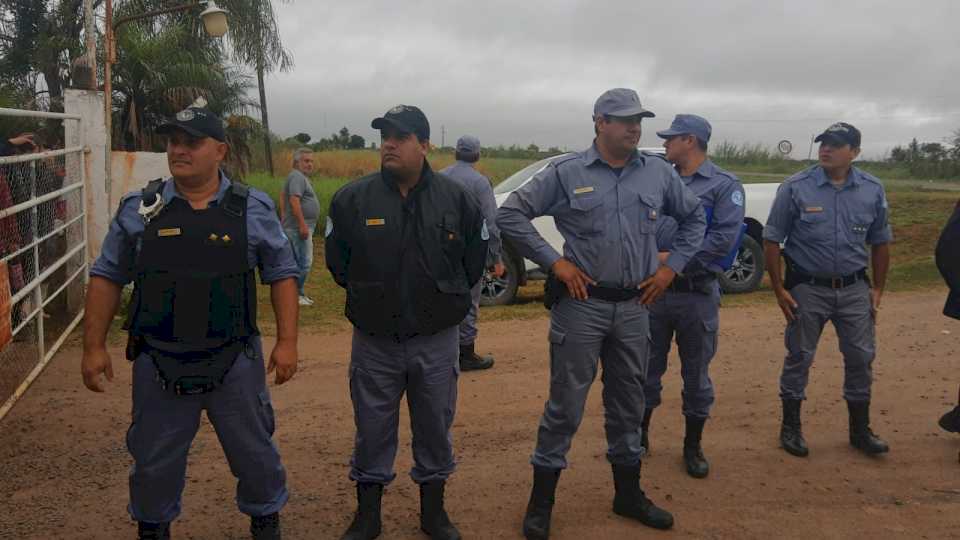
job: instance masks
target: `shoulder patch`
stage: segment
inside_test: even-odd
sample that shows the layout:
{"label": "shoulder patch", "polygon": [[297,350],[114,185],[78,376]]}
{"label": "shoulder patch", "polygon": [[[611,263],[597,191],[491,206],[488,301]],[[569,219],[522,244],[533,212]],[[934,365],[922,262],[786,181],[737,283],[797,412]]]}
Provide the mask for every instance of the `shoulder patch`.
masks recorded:
{"label": "shoulder patch", "polygon": [[737,206],[744,206],[744,196],[743,192],[738,189],[733,191],[731,195],[731,201]]}

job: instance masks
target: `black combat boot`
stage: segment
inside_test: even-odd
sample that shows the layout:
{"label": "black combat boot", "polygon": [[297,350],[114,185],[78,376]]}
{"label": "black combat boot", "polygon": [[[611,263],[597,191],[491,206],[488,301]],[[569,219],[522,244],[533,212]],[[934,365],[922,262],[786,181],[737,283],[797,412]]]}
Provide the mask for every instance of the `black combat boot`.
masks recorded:
{"label": "black combat boot", "polygon": [[170,524],[166,522],[164,523],[158,523],[138,522],[138,540],[168,540],[171,538],[170,531]]}
{"label": "black combat boot", "polygon": [[806,457],[809,451],[802,434],[800,416],[801,400],[782,398],[783,413],[783,417],[780,435],[780,440],[783,448],[789,453],[795,456],[802,457]]}
{"label": "black combat boot", "polygon": [[875,455],[885,453],[889,451],[887,443],[882,440],[872,432],[869,426],[869,411],[870,401],[847,401],[849,416],[850,444],[856,448],[869,455]]}
{"label": "black combat boot", "polygon": [[281,531],[279,513],[274,513],[264,516],[252,516],[250,530],[253,540],[281,540]]}
{"label": "black combat boot", "polygon": [[358,483],[356,489],[357,493],[358,507],[352,522],[340,540],[372,540],[380,535],[382,526],[381,521],[381,502],[383,490],[383,485],[374,483]]}
{"label": "black combat boot", "polygon": [[670,529],[673,525],[673,516],[668,512],[658,507],[646,497],[639,484],[640,472],[640,463],[634,466],[612,465],[615,488],[615,495],[613,505],[613,512],[619,515],[637,520],[650,527],[658,529]]}
{"label": "black combat boot", "polygon": [[547,467],[534,466],[533,486],[523,522],[523,533],[525,538],[529,540],[547,540],[549,536],[550,524],[552,510],[555,500],[555,493],[561,470]]}
{"label": "black combat boot", "polygon": [[491,368],[494,364],[494,360],[492,356],[487,355],[480,357],[475,351],[475,343],[460,346],[460,355],[459,359],[461,371],[482,370]]}
{"label": "black combat boot", "polygon": [[642,448],[641,455],[645,456],[650,454],[649,429],[654,408],[646,407],[641,424],[641,444]]}
{"label": "black combat boot", "polygon": [[941,428],[949,432],[960,433],[960,405],[945,414],[941,417],[938,423]]}
{"label": "black combat boot", "polygon": [[683,453],[684,462],[689,475],[695,478],[705,478],[709,472],[709,464],[704,456],[701,445],[701,440],[706,418],[699,417],[685,416],[686,426],[686,432],[684,440]]}
{"label": "black combat boot", "polygon": [[420,522],[422,531],[433,538],[443,540],[461,540],[460,531],[452,523],[444,508],[444,500],[445,480],[436,481],[420,484],[420,495],[421,509]]}

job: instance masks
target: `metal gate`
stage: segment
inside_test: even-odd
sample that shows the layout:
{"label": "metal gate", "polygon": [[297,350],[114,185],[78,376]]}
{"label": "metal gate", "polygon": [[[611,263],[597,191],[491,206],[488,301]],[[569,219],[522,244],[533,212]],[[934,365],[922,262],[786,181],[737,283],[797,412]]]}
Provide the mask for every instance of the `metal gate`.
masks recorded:
{"label": "metal gate", "polygon": [[[82,318],[87,277],[87,243],[84,144],[80,116],[0,108],[0,116],[14,123],[43,120],[47,127],[40,149],[25,149],[22,153],[0,158],[0,421],[4,417],[46,366]],[[2,133],[3,141],[17,133]]]}

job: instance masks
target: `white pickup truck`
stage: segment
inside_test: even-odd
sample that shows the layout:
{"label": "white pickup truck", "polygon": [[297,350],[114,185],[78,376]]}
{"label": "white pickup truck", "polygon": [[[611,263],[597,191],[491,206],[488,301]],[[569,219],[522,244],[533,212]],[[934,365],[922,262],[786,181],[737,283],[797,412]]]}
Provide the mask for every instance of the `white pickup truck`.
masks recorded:
{"label": "white pickup truck", "polygon": [[[755,290],[762,280],[764,268],[762,249],[762,230],[780,183],[757,183],[744,185],[746,199],[745,218],[747,229],[742,245],[732,266],[719,280],[724,293],[737,293]],[[532,280],[543,280],[546,276],[544,271],[532,261],[521,258],[509,241],[503,241],[502,258],[507,270],[501,278],[495,278],[489,274],[484,277],[481,299],[481,305],[502,305],[514,302],[518,287]],[[561,154],[535,162],[506,179],[494,188],[497,205],[501,205],[513,191],[523,186],[550,163],[566,154]],[[533,221],[535,227],[547,242],[561,253],[564,241],[556,227],[552,217],[542,216]],[[664,148],[644,148],[640,150],[663,154]]]}

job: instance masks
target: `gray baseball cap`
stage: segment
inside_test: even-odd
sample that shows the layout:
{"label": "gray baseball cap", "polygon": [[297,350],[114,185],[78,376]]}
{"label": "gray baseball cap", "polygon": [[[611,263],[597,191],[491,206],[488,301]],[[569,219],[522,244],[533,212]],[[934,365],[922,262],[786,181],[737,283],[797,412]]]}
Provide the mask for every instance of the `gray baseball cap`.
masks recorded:
{"label": "gray baseball cap", "polygon": [[709,122],[705,118],[691,114],[678,114],[675,117],[669,129],[656,132],[658,136],[665,139],[675,136],[682,135],[693,135],[705,143],[709,142],[712,132],[712,128]]}
{"label": "gray baseball cap", "polygon": [[623,88],[614,88],[603,93],[597,100],[594,107],[594,120],[603,115],[621,117],[626,117],[639,115],[642,117],[655,117],[654,113],[643,108],[638,95],[634,90]]}
{"label": "gray baseball cap", "polygon": [[457,152],[461,152],[465,154],[475,154],[481,152],[481,146],[478,138],[470,135],[464,135],[458,139],[455,148]]}

